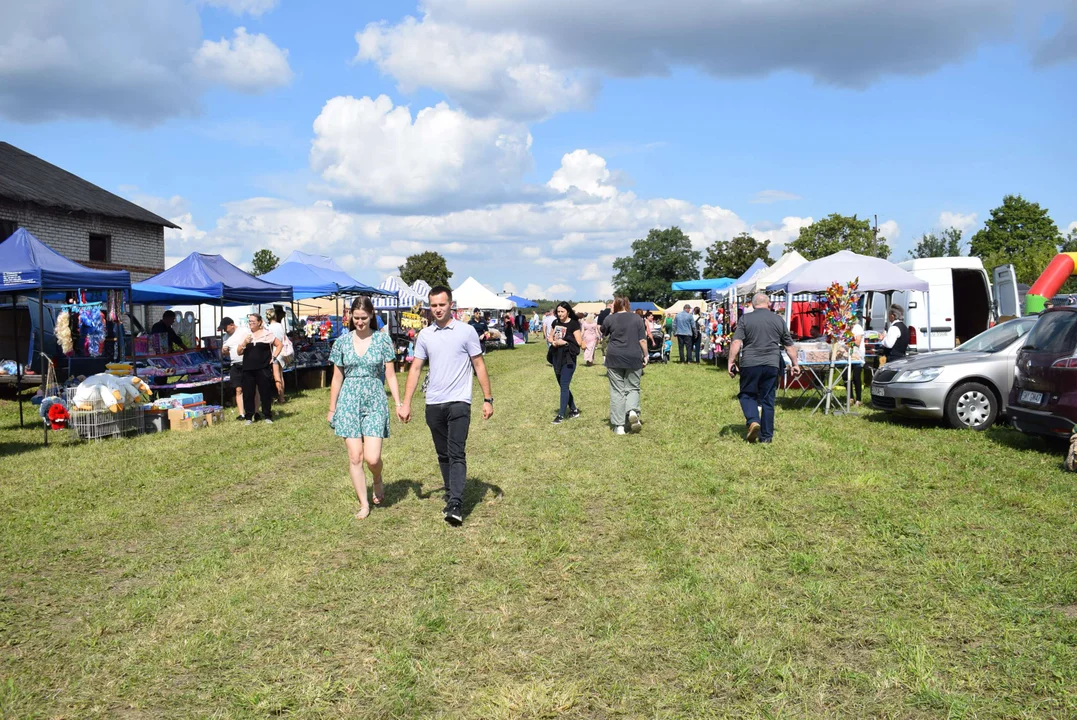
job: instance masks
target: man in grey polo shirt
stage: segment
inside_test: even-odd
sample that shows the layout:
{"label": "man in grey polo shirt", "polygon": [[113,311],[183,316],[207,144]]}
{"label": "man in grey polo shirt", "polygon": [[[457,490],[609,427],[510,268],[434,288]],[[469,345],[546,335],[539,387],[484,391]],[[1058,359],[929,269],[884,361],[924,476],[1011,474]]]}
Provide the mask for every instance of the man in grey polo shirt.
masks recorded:
{"label": "man in grey polo shirt", "polygon": [[480,341],[474,328],[454,319],[451,312],[452,294],[449,288],[435,285],[429,292],[429,303],[435,323],[423,329],[416,338],[414,359],[409,370],[404,399],[397,411],[399,419],[406,423],[410,421],[412,400],[424,361],[430,364],[426,394],[426,421],[431,432],[443,481],[446,503],[443,517],[450,525],[459,526],[463,520],[463,497],[466,479],[466,446],[471,416],[472,369],[484,393],[483,418],[488,420],[493,414],[493,399]]}
{"label": "man in grey polo shirt", "polygon": [[[747,442],[772,443],[774,429],[774,410],[776,390],[779,377],[780,355],[784,348],[791,363],[791,373],[794,377],[800,374],[797,351],[783,319],[771,310],[769,297],[764,293],[757,293],[752,299],[753,312],[744,314],[737,324],[729,354],[729,373],[732,378],[740,371],[740,392],[738,396],[747,425]],[[743,356],[737,360],[743,347]]]}

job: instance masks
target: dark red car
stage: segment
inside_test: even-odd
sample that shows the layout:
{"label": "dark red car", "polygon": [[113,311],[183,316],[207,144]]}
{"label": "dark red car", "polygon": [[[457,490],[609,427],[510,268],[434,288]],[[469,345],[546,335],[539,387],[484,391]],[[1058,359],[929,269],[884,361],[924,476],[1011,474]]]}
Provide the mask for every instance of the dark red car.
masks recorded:
{"label": "dark red car", "polygon": [[1024,345],[1017,355],[1014,382],[1011,392],[1008,413],[1015,428],[1022,432],[1068,439],[1077,425],[1077,306],[1051,308],[1045,311],[1028,335]]}

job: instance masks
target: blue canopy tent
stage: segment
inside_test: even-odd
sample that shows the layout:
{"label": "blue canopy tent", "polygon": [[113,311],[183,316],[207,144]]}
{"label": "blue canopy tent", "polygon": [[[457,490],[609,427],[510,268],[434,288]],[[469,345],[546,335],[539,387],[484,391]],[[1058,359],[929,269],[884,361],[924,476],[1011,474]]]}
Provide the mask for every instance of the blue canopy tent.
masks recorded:
{"label": "blue canopy tent", "polygon": [[[222,308],[229,305],[268,304],[275,302],[291,302],[293,295],[292,287],[269,282],[249,274],[229,262],[219,255],[193,253],[174,266],[140,283],[132,285],[132,302],[171,304],[209,304]],[[222,405],[224,401],[224,375],[222,366],[220,387]]]}
{"label": "blue canopy tent", "polygon": [[326,256],[314,255],[293,250],[283,264],[300,264],[306,266],[316,275],[324,281],[334,283],[338,288],[337,292],[348,294],[379,295],[393,297],[393,293],[363,283],[352,277],[331,258]]}
{"label": "blue canopy tent", "polygon": [[712,279],[706,279],[682,281],[672,283],[671,288],[675,291],[683,291],[700,292],[722,290],[734,284],[736,280],[729,278],[716,278]]}
{"label": "blue canopy tent", "polygon": [[262,275],[261,279],[276,284],[290,286],[293,292],[293,298],[297,300],[331,296],[339,292],[339,287],[336,283],[325,279],[317,273],[315,268],[298,262],[286,262],[269,272]]}
{"label": "blue canopy tent", "polygon": [[637,310],[650,311],[658,311],[662,310],[654,302],[644,302],[630,302],[630,308],[633,312]]}
{"label": "blue canopy tent", "polygon": [[[290,302],[292,298],[292,287],[265,281],[249,274],[227,261],[222,256],[194,253],[167,270],[131,287],[134,302],[182,303],[191,301],[190,294],[182,291],[195,291],[214,298],[221,305],[269,304],[275,302]],[[148,298],[147,286],[153,286],[152,290],[158,290],[162,287],[181,290],[173,296]]]}
{"label": "blue canopy tent", "polygon": [[[87,268],[67,258],[48,247],[22,227],[0,244],[0,295],[10,295],[13,311],[16,307],[16,296],[37,292],[39,349],[44,350],[44,292],[88,290],[125,290],[131,287],[129,271],[106,271]],[[23,425],[22,385],[22,364],[16,356],[16,392],[19,398],[20,426]],[[32,365],[33,350],[32,346],[26,364]],[[15,325],[15,345],[18,349],[17,319]],[[49,442],[47,424],[45,430],[45,443]],[[41,367],[41,375],[45,376],[45,368]]]}
{"label": "blue canopy tent", "polygon": [[525,298],[510,294],[507,299],[511,300],[516,304],[517,308],[532,308],[537,307],[536,303]]}

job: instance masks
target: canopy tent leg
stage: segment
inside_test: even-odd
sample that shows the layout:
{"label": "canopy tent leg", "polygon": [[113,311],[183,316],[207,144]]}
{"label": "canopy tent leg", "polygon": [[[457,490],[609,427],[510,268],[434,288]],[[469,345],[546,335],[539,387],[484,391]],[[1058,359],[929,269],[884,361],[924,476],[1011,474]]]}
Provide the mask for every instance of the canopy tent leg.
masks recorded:
{"label": "canopy tent leg", "polygon": [[[224,331],[220,329],[220,323],[219,320],[217,324],[218,330],[219,345],[220,369],[220,380],[219,389],[221,401],[222,413],[223,418],[223,409],[226,403],[225,393],[224,374],[223,346],[224,340]],[[223,320],[223,298],[221,298],[219,307],[221,316]],[[217,306],[214,306],[214,315],[217,316]]]}
{"label": "canopy tent leg", "polygon": [[927,325],[927,330],[928,352],[932,351],[932,334],[931,315],[930,290],[925,293],[928,318]]}
{"label": "canopy tent leg", "polygon": [[14,328],[14,337],[16,364],[16,393],[18,397],[19,409],[19,418],[20,428],[24,426],[23,400],[21,392],[21,382],[22,378],[21,365],[21,360],[19,356],[18,316],[17,309],[17,296],[12,294],[12,304]]}
{"label": "canopy tent leg", "polygon": [[[42,365],[41,372],[46,374],[47,370],[43,365],[48,361],[44,346],[44,321],[43,298],[42,288],[39,286],[38,292],[39,308],[39,325],[38,329],[39,337],[39,348],[42,358]],[[44,434],[44,445],[48,447],[48,423],[42,423]],[[21,408],[21,392],[20,394],[20,410]]]}

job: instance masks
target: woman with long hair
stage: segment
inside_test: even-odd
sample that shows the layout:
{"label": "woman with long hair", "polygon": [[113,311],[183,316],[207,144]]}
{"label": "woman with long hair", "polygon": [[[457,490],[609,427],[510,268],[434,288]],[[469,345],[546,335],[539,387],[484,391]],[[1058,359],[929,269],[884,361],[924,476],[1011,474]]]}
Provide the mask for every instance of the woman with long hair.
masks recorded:
{"label": "woman with long hair", "polygon": [[564,300],[555,307],[555,318],[550,327],[549,335],[550,345],[550,357],[560,390],[559,411],[552,424],[560,424],[567,418],[573,419],[579,417],[580,412],[575,403],[570,387],[580,349],[583,344],[581,325],[572,307]]}
{"label": "woman with long hair", "polygon": [[627,432],[638,433],[642,427],[640,416],[640,386],[642,374],[648,358],[646,329],[643,318],[631,312],[628,299],[624,297],[615,298],[613,313],[603,322],[602,332],[608,339],[605,361],[610,388],[610,423],[616,435],[623,435]]}
{"label": "woman with long hair", "polygon": [[327,420],[338,436],[344,438],[349,458],[349,472],[361,507],[355,518],[362,520],[370,514],[363,461],[372,474],[374,505],[380,505],[383,499],[383,466],[381,455],[383,440],[389,437],[389,408],[385,393],[386,381],[397,408],[401,407],[398,384],[394,366],[395,350],[388,334],[374,331],[375,313],[370,297],[360,296],[351,303],[348,326],[351,331],[335,340],[329,359],[334,366]]}

